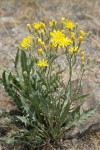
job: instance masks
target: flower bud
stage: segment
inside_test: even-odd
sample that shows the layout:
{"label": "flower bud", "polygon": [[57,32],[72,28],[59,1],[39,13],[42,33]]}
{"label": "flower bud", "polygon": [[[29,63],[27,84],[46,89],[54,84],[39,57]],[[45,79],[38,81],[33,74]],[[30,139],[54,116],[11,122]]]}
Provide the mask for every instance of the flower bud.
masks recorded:
{"label": "flower bud", "polygon": [[83,37],[85,33],[83,30],[80,30],[80,36],[82,36]]}
{"label": "flower bud", "polygon": [[26,78],[28,74],[27,75],[27,71],[24,71],[23,74]]}
{"label": "flower bud", "polygon": [[63,17],[61,19],[63,23],[65,20],[65,18]]}
{"label": "flower bud", "polygon": [[41,47],[39,50],[38,48],[38,53],[41,54],[43,53],[43,51]]}
{"label": "flower bud", "polygon": [[41,43],[42,41],[39,37],[38,39],[38,43]]}
{"label": "flower bud", "polygon": [[41,44],[41,46],[45,47],[45,43],[43,42],[39,43]]}
{"label": "flower bud", "polygon": [[83,60],[85,59],[83,55],[81,58],[81,61],[85,61]]}
{"label": "flower bud", "polygon": [[82,37],[84,36],[80,36],[79,38],[79,42],[82,42],[84,38]]}
{"label": "flower bud", "polygon": [[29,31],[31,31],[31,26],[32,25],[28,24],[26,25]]}
{"label": "flower bud", "polygon": [[84,51],[81,51],[81,55],[84,56]]}
{"label": "flower bud", "polygon": [[75,32],[70,32],[70,36],[73,37],[75,37]]}

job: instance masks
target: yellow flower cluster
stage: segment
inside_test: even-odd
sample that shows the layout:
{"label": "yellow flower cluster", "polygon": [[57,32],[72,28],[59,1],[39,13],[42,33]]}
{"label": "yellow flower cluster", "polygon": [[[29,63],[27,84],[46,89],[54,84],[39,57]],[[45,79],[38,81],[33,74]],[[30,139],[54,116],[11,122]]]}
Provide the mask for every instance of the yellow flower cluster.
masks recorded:
{"label": "yellow flower cluster", "polygon": [[[79,53],[79,50],[81,43],[84,39],[86,33],[82,30],[80,30],[78,39],[78,43],[76,37],[77,33],[75,29],[75,24],[71,21],[68,19],[64,19],[66,18],[62,17],[60,23],[60,25],[54,20],[49,21],[50,30],[47,30],[46,27],[45,23],[41,22],[37,22],[33,23],[33,27],[35,31],[36,31],[34,35],[36,38],[36,40],[34,40],[34,44],[36,44],[37,54],[39,54],[39,57],[41,57],[41,60],[38,60],[37,64],[39,67],[43,67],[48,66],[48,60],[46,58],[46,54],[45,56],[46,49],[49,49],[51,53],[51,49],[53,49],[57,50],[59,48],[63,49],[64,51],[66,50],[70,55],[75,54],[75,56],[78,51]],[[23,39],[21,43],[20,42],[21,47],[25,48],[26,49],[31,45],[32,37],[33,36],[28,36],[24,38]],[[26,25],[30,33],[33,35],[34,31],[32,33],[32,28],[31,24],[28,24]],[[81,51],[81,61],[84,61],[84,51]],[[46,42],[46,43],[44,42],[45,40]],[[55,25],[58,24],[57,26]],[[68,29],[67,31],[65,30]],[[67,34],[68,36],[65,35]]]}
{"label": "yellow flower cluster", "polygon": [[66,38],[63,32],[64,31],[59,30],[55,30],[52,32],[50,32],[51,37],[51,41],[55,46],[62,47],[67,46],[72,43],[71,38],[70,40],[67,36]]}
{"label": "yellow flower cluster", "polygon": [[21,43],[20,42],[21,47],[26,48],[28,48],[30,46],[31,42],[32,36],[28,36],[24,38],[23,39]]}
{"label": "yellow flower cluster", "polygon": [[34,23],[33,25],[34,29],[38,31],[38,30],[46,28],[45,27],[45,23],[41,22],[37,22],[39,23]]}
{"label": "yellow flower cluster", "polygon": [[48,62],[47,64],[48,60],[42,59],[43,60],[39,60],[37,64],[39,67],[44,67],[48,66]]}

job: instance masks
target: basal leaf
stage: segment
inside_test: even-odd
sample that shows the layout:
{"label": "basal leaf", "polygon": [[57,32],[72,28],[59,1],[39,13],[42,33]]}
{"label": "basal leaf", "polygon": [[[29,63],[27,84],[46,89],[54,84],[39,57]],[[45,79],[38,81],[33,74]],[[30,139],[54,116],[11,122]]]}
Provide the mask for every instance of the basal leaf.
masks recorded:
{"label": "basal leaf", "polygon": [[14,64],[15,64],[15,67],[16,69],[19,61],[19,50],[17,50],[17,51]]}
{"label": "basal leaf", "polygon": [[21,63],[22,71],[25,72],[23,71],[28,71],[27,64],[27,57],[25,52],[23,51],[21,51]]}

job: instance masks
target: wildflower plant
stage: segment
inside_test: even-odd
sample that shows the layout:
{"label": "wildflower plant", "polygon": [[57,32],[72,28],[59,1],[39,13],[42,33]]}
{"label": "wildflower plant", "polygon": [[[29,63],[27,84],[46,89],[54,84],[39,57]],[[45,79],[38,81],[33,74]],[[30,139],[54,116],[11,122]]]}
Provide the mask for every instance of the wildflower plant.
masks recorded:
{"label": "wildflower plant", "polygon": [[[82,42],[88,38],[89,33],[84,32],[83,30],[77,31],[77,25],[69,20],[62,17],[62,19],[58,22],[54,20],[50,21],[48,25],[42,22],[38,22],[33,24],[34,25],[26,24],[29,31],[29,35],[22,40],[17,48],[17,52],[14,61],[14,66],[15,70],[14,73],[8,70],[9,69],[4,69],[1,80],[6,92],[10,95],[12,99],[20,113],[10,117],[21,125],[15,127],[16,134],[12,135],[13,141],[18,144],[21,143],[26,144],[32,149],[33,149],[45,143],[53,143],[58,141],[62,138],[64,133],[73,126],[78,124],[86,119],[86,117],[90,116],[94,109],[80,111],[82,105],[74,105],[78,101],[83,100],[88,94],[83,95],[79,92],[81,88],[82,79],[85,70],[85,66],[87,62],[85,58],[85,51],[81,50],[81,46]],[[64,68],[56,61],[61,55],[65,56],[66,67]],[[73,91],[73,81],[74,71],[78,72],[77,82]],[[68,79],[65,82],[63,79],[64,77]]]}

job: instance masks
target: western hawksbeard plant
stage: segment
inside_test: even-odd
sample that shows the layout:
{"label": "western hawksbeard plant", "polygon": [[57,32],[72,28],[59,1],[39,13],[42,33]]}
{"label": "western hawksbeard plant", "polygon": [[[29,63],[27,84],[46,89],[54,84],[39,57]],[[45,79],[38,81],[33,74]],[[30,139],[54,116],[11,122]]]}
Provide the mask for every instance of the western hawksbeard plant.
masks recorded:
{"label": "western hawksbeard plant", "polygon": [[[72,127],[85,120],[93,112],[94,108],[87,110],[81,110],[82,108],[81,104],[77,101],[83,100],[88,94],[83,95],[80,91],[82,87],[82,79],[84,75],[85,69],[86,64],[87,66],[87,61],[85,57],[85,51],[81,47],[82,42],[89,38],[89,33],[82,30],[78,31],[78,26],[71,21],[62,17],[60,21],[52,20],[47,24],[43,22],[36,22],[32,24],[27,24],[27,28],[29,32],[29,36],[24,37],[17,48],[17,52],[14,61],[14,71],[12,72],[8,69],[4,67],[4,71],[0,80],[3,85],[5,90],[10,96],[16,107],[17,114],[11,115],[9,112],[9,116],[13,122],[13,129],[15,133],[9,137],[4,137],[0,139],[1,140],[17,144],[27,145],[29,149],[34,149],[37,147],[41,147],[41,145],[49,143],[51,145],[58,142],[62,139],[65,132]],[[73,80],[74,72],[77,72],[77,81],[73,90]],[[65,67],[63,67],[58,61],[62,55],[65,60]],[[67,80],[62,80],[65,78]],[[74,105],[77,103],[79,105]]]}

